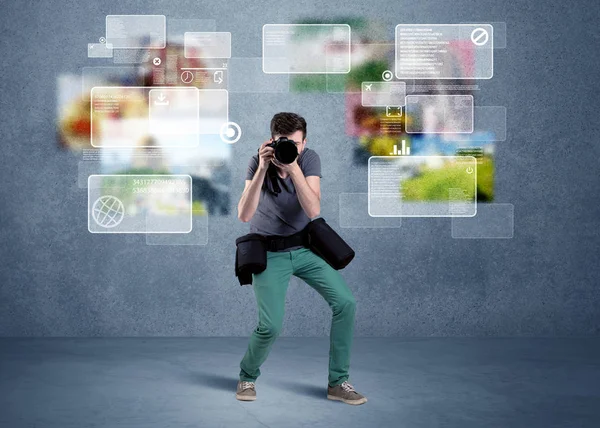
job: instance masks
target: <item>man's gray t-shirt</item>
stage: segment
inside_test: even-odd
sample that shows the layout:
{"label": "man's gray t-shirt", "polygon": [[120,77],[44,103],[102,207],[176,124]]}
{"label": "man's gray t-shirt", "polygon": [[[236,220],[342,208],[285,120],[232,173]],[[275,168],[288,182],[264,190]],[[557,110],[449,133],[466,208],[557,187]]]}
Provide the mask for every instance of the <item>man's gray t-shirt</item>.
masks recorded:
{"label": "man's gray t-shirt", "polygon": [[[279,235],[288,236],[300,231],[311,221],[300,205],[292,179],[289,175],[284,179],[275,173],[281,192],[276,195],[261,187],[259,203],[256,211],[250,221],[250,232],[265,235]],[[313,149],[305,148],[300,154],[297,161],[305,177],[312,176],[321,176],[321,165],[319,156]],[[258,153],[250,159],[246,176],[246,180],[252,180],[259,163]]]}

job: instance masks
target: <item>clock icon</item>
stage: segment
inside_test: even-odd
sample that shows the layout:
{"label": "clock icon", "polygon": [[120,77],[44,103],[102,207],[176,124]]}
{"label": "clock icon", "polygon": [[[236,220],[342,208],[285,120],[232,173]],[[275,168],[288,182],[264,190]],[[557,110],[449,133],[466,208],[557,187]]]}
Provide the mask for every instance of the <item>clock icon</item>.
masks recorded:
{"label": "clock icon", "polygon": [[181,75],[181,81],[184,83],[190,83],[194,80],[194,76],[192,72],[188,70],[184,71],[183,71]]}

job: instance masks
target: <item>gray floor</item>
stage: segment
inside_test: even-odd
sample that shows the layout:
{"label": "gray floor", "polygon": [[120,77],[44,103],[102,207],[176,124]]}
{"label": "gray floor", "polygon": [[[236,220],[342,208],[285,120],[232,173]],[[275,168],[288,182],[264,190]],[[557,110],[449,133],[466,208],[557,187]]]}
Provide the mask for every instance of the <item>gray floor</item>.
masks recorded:
{"label": "gray floor", "polygon": [[600,339],[544,339],[530,338],[508,339],[441,339],[354,338],[350,380],[370,401],[359,407],[326,400],[328,338],[291,338],[279,337],[257,383],[258,401],[241,403],[234,398],[239,363],[248,341],[243,338],[0,339],[0,426],[13,428],[28,427],[111,427],[297,427],[484,427],[600,427]]}

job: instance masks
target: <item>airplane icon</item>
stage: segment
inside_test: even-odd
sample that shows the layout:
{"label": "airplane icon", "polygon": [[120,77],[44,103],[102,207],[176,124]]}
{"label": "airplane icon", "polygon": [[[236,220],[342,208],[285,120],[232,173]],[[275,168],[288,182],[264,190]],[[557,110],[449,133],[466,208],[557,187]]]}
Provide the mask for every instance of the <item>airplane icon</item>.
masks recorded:
{"label": "airplane icon", "polygon": [[365,84],[365,90],[367,91],[371,91],[372,84]]}

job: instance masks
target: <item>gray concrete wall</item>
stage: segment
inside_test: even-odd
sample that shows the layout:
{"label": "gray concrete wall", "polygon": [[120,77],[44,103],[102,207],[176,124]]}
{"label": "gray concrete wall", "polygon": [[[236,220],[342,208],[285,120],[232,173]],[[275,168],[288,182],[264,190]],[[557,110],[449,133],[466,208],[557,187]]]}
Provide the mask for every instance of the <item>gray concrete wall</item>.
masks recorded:
{"label": "gray concrete wall", "polygon": [[[598,89],[598,33],[599,9],[597,2],[463,1],[333,1],[305,7],[306,2],[142,1],[126,6],[119,1],[69,2],[19,2],[12,0],[0,4],[0,82],[0,138],[2,142],[0,160],[0,336],[247,336],[256,323],[256,308],[252,287],[239,287],[233,274],[234,239],[248,229],[234,217],[212,217],[209,226],[209,244],[205,247],[147,246],[143,235],[93,235],[86,230],[87,193],[76,186],[78,156],[56,149],[56,76],[62,72],[77,72],[87,63],[85,45],[104,33],[104,15],[117,13],[164,14],[170,17],[215,19],[218,31],[232,31],[234,57],[260,57],[262,24],[283,22],[309,16],[357,15],[384,19],[391,32],[396,23],[457,23],[467,21],[506,21],[509,46],[496,54],[494,79],[484,82],[476,100],[482,105],[505,105],[508,110],[508,139],[497,144],[496,201],[515,204],[515,238],[506,240],[452,240],[449,219],[406,219],[399,229],[338,229],[357,250],[357,259],[343,272],[358,301],[356,335],[372,336],[489,335],[596,335],[600,334],[598,160],[599,151]],[[322,94],[300,95],[230,94],[230,117],[241,125],[245,137],[234,146],[234,201],[240,196],[247,159],[264,138],[272,113],[283,110],[300,111],[309,122],[312,147],[320,153],[324,165],[322,215],[337,228],[339,192],[366,192],[366,174],[350,169],[350,141],[343,133],[343,96]],[[330,321],[329,307],[313,289],[293,279],[288,294],[283,336],[327,335]]]}

